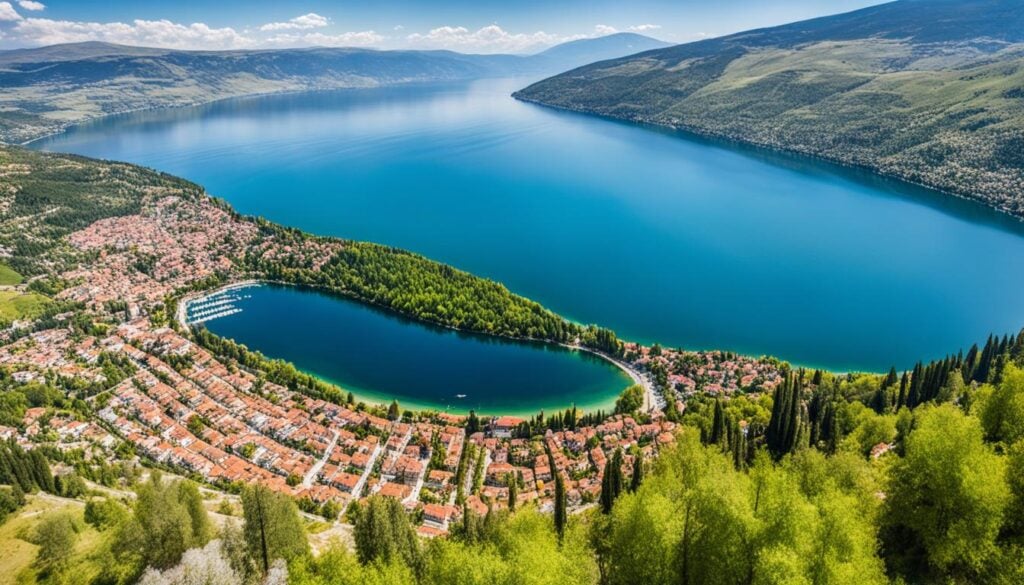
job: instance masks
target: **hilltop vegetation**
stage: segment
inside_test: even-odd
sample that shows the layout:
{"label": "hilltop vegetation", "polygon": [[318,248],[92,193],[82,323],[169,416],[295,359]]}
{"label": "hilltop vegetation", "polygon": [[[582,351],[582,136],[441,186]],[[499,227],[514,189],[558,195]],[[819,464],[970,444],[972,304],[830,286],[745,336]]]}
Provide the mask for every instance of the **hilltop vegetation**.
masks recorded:
{"label": "hilltop vegetation", "polygon": [[813,155],[866,168],[978,200],[1018,216],[1024,216],[1024,42],[1024,6],[1013,0],[903,0],[850,13],[693,43],[589,65],[534,84],[515,94],[517,98],[557,107],[657,125]]}

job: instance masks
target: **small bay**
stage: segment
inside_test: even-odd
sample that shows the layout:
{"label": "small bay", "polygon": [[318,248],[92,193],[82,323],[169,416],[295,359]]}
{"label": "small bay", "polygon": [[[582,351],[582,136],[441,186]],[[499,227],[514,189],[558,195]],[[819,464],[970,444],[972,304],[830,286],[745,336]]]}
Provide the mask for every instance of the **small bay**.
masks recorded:
{"label": "small bay", "polygon": [[617,366],[586,352],[575,351],[549,344],[522,342],[460,332],[419,323],[346,298],[306,289],[264,285],[233,291],[235,313],[208,321],[204,325],[213,333],[236,340],[271,357],[286,359],[304,370],[354,393],[362,400],[372,403],[398,401],[402,408],[432,408],[463,414],[472,409],[479,413],[532,415],[543,409],[550,411],[575,404],[585,410],[611,407],[616,396],[632,382]]}

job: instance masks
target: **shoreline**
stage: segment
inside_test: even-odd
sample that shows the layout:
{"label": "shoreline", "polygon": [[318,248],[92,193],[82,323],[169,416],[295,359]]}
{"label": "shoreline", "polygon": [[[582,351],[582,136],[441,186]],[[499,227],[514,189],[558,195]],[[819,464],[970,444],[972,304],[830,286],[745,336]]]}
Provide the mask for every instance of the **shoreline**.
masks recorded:
{"label": "shoreline", "polygon": [[[175,321],[186,330],[191,331],[194,325],[189,323],[187,317],[189,305],[227,292],[268,285],[295,287],[304,287],[329,294],[336,294],[359,303],[395,314],[414,322],[465,333],[513,342],[530,343],[543,343],[573,351],[581,351],[597,357],[614,366],[625,374],[635,384],[641,385],[644,389],[644,402],[641,410],[646,413],[653,413],[659,409],[660,398],[648,377],[641,371],[622,361],[596,350],[575,344],[559,343],[537,339],[508,337],[458,329],[411,318],[386,307],[365,301],[355,296],[317,287],[276,281],[251,278],[227,283],[212,289],[192,292],[179,299],[175,311]],[[361,396],[367,404],[387,404],[388,399],[372,390],[345,385],[316,373],[296,368],[300,371],[312,376],[325,383],[338,387],[341,391],[353,393],[358,400]],[[505,415],[527,417],[534,415],[541,411],[563,410],[571,405],[554,408],[542,407],[538,409],[518,411],[504,411],[492,413],[481,411],[476,414],[484,416],[500,416]],[[425,404],[414,402],[406,402],[413,410],[444,412],[449,412],[436,405]],[[587,406],[580,410],[587,413]],[[612,401],[618,398],[617,393]]]}
{"label": "shoreline", "polygon": [[519,90],[510,96],[517,101],[559,111],[589,116],[611,121],[615,121],[656,130],[673,132],[696,138],[756,149],[778,155],[798,156],[848,169],[863,171],[882,178],[929,191],[938,196],[950,197],[977,204],[985,208],[996,212],[1019,223],[1024,223],[1024,214],[1017,214],[1003,206],[994,205],[979,196],[953,191],[927,183],[910,179],[896,173],[886,172],[875,166],[868,164],[850,162],[822,154],[767,143],[702,129],[693,125],[664,123],[643,119],[639,119],[603,114],[586,109],[557,105],[519,95],[524,90]]}

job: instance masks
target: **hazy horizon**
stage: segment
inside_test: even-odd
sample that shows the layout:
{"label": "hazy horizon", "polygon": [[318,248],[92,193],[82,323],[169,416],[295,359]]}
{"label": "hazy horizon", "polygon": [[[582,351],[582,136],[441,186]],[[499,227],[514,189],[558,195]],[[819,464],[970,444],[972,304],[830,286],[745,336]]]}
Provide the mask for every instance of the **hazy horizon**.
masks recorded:
{"label": "hazy horizon", "polygon": [[740,10],[740,0],[725,0],[712,4],[695,0],[639,0],[632,2],[565,0],[554,2],[532,0],[510,3],[493,0],[443,0],[427,4],[410,0],[383,0],[375,3],[314,1],[283,3],[264,0],[208,2],[159,0],[141,5],[126,0],[96,1],[54,0],[50,2],[25,0],[0,2],[0,50],[89,41],[164,48],[206,50],[339,46],[384,49],[445,49],[468,53],[534,53],[567,41],[604,36],[618,32],[635,32],[673,43],[683,43],[740,31],[848,11],[882,3],[878,0],[764,0],[757,10]]}

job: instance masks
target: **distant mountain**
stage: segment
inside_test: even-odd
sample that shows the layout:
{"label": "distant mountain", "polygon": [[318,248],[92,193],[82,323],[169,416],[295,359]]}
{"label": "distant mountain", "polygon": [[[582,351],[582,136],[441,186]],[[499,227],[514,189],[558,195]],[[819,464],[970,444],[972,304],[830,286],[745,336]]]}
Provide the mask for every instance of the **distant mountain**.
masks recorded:
{"label": "distant mountain", "polygon": [[565,65],[576,66],[671,46],[671,44],[643,35],[632,33],[616,33],[592,39],[582,39],[568,42],[557,45],[533,56],[536,61],[552,64],[557,69],[562,70]]}
{"label": "distant mountain", "polygon": [[218,51],[187,51],[123,46],[105,43],[89,42],[0,52],[0,142],[22,142],[95,117],[132,110],[196,104],[229,97],[297,90],[366,87],[416,82],[465,80],[499,76],[549,75],[590,62],[663,46],[662,42],[641,35],[618,34],[559,45],[536,55],[469,55],[446,51],[386,51],[351,48],[316,48],[277,50]]}
{"label": "distant mountain", "polygon": [[665,126],[829,158],[984,201],[993,206],[1024,217],[1024,3],[1019,0],[902,0],[857,11],[666,48],[588,65],[536,83],[515,94],[518,98],[556,107]]}

